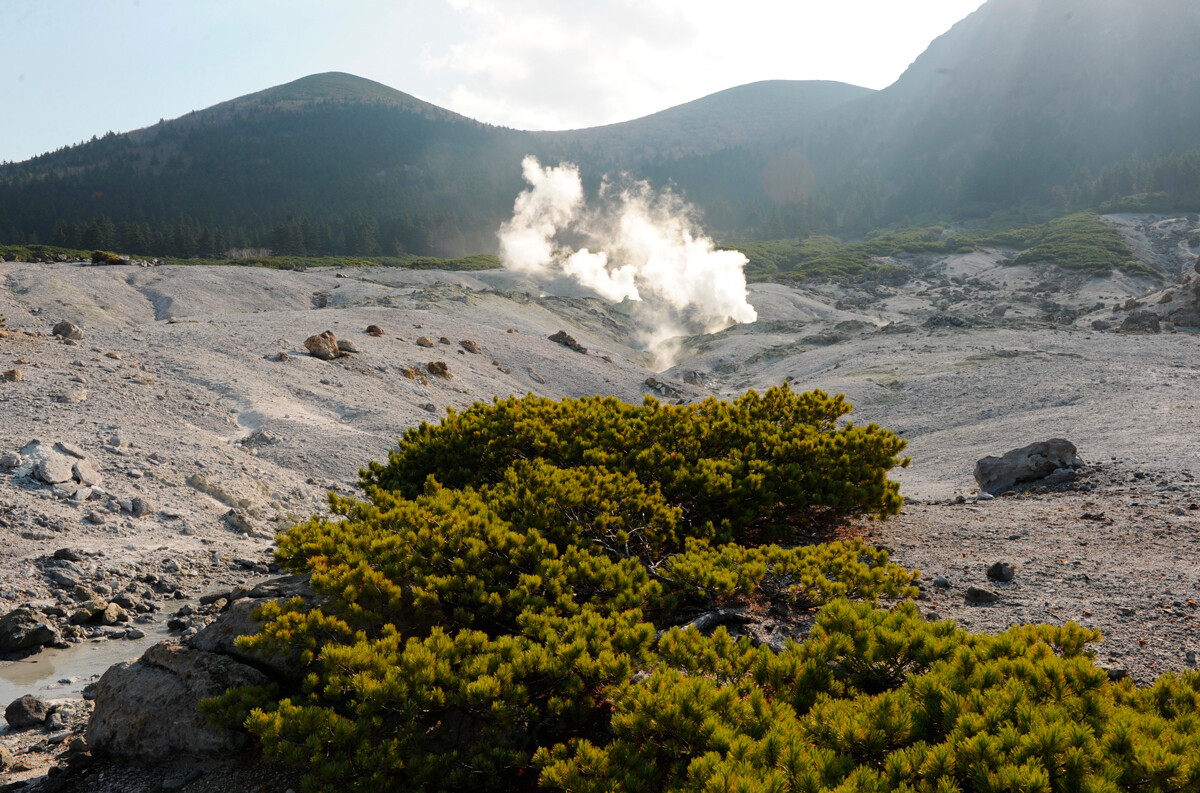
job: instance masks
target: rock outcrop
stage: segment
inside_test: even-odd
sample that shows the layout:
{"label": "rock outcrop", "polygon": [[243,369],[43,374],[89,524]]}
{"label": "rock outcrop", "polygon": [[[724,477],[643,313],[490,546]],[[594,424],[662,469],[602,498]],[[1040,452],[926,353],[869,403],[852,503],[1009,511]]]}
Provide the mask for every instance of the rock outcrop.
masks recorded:
{"label": "rock outcrop", "polygon": [[61,636],[53,623],[38,612],[27,606],[22,606],[0,617],[0,654],[19,653],[62,641]]}
{"label": "rock outcrop", "polygon": [[5,719],[11,728],[18,730],[44,725],[50,710],[45,701],[32,695],[24,695],[8,705],[5,710]]}
{"label": "rock outcrop", "polygon": [[199,710],[200,700],[220,695],[230,686],[261,685],[268,681],[263,673],[230,657],[163,642],[152,646],[138,661],[115,664],[85,693],[95,700],[95,708],[87,728],[86,740],[90,750],[138,760],[161,760],[183,754],[198,756],[214,756],[237,750],[245,743],[244,734],[213,725]]}
{"label": "rock outcrop", "polygon": [[54,325],[52,331],[52,335],[61,339],[67,339],[76,341],[84,339],[84,333],[82,329],[73,323],[64,320]]}
{"label": "rock outcrop", "polygon": [[1018,484],[1058,477],[1056,481],[1072,478],[1075,470],[1083,464],[1076,455],[1076,447],[1065,439],[1052,439],[1009,451],[1000,457],[988,456],[977,461],[974,472],[974,476],[982,491],[996,495],[1011,489]]}
{"label": "rock outcrop", "polygon": [[1125,318],[1120,327],[1120,331],[1124,333],[1160,333],[1162,329],[1159,315],[1153,311],[1141,310],[1132,312]]}
{"label": "rock outcrop", "polygon": [[311,336],[305,340],[304,345],[309,354],[321,360],[332,360],[337,358],[340,353],[337,340],[332,331],[328,330],[320,334]]}
{"label": "rock outcrop", "polygon": [[582,354],[587,354],[587,348],[581,345],[571,336],[562,330],[548,337],[550,341],[557,343]]}

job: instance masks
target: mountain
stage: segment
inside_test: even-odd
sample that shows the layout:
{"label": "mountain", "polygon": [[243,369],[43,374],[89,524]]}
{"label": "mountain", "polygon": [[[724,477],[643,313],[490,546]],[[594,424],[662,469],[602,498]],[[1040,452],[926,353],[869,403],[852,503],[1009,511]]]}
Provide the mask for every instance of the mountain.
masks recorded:
{"label": "mountain", "polygon": [[821,176],[831,180],[848,177],[853,170],[877,172],[898,198],[924,208],[977,204],[1003,206],[1025,200],[1045,200],[1055,185],[1067,188],[1137,154],[1144,159],[1197,149],[1200,118],[1200,5],[1192,0],[991,0],[933,42],[895,83],[862,102],[834,110],[806,141],[814,160],[831,165]]}
{"label": "mountain", "polygon": [[[310,76],[126,134],[115,134],[0,169],[0,236],[58,242],[75,247],[114,247],[183,256],[235,247],[269,247],[278,252],[388,254],[403,251],[440,255],[457,255],[495,248],[495,232],[521,190],[520,161],[526,155],[577,160],[592,180],[611,168],[637,169],[662,152],[647,149],[655,141],[671,141],[677,153],[701,155],[732,146],[762,147],[791,123],[869,91],[842,84],[775,81],[736,88],[626,124],[569,133],[530,133],[482,124],[383,85],[351,75],[332,73]],[[737,122],[749,113],[761,117],[753,126]]]}
{"label": "mountain", "polygon": [[771,146],[824,111],[874,93],[872,89],[831,81],[802,81],[770,80],[735,87],[631,121],[591,128],[554,132],[538,132],[532,134],[567,153],[628,167],[658,158],[677,159],[681,157],[703,155],[730,148]]}
{"label": "mountain", "polygon": [[127,134],[109,136],[0,169],[0,242],[39,241],[172,255],[202,254],[231,247],[256,247],[297,254],[327,253],[456,255],[495,249],[495,231],[522,188],[519,163],[526,154],[578,163],[588,188],[618,170],[681,193],[697,207],[709,231],[728,241],[828,234],[855,236],[886,224],[981,217],[999,209],[1033,205],[1065,212],[1161,191],[1157,204],[1200,210],[1200,24],[1200,4],[1192,0],[990,0],[932,43],[893,85],[879,92],[835,82],[769,81],[736,87],[632,121],[582,130],[526,132],[483,124],[369,80],[338,73],[314,75]]}

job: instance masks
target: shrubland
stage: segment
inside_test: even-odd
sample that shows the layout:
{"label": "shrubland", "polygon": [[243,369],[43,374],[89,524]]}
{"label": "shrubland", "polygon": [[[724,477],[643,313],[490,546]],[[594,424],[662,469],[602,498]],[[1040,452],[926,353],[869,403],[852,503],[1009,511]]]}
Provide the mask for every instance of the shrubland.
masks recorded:
{"label": "shrubland", "polygon": [[[1200,781],[1200,676],[1165,677],[1151,690],[1109,682],[1085,649],[1100,636],[1077,627],[1022,626],[995,637],[970,635],[948,622],[926,622],[912,603],[918,574],[890,563],[887,552],[856,540],[828,541],[828,528],[852,516],[894,515],[903,503],[887,472],[904,463],[904,441],[884,428],[845,423],[850,406],[839,396],[793,393],[786,386],[724,402],[628,405],[613,399],[497,399],[407,431],[385,464],[372,463],[362,473],[363,499],[330,496],[331,515],[315,517],[279,535],[278,561],[290,571],[309,574],[320,605],[295,601],[263,607],[261,633],[238,640],[246,651],[295,658],[303,672],[265,687],[234,690],[206,705],[213,717],[249,730],[269,757],[304,766],[311,790],[561,790],[572,791],[1195,790]],[[766,621],[769,614],[787,635],[771,641],[731,635],[724,624]]]}
{"label": "shrubland", "polygon": [[874,262],[875,258],[924,253],[938,255],[966,253],[982,248],[997,248],[1015,251],[1007,264],[1050,264],[1103,277],[1115,269],[1133,275],[1158,275],[1153,269],[1137,261],[1117,231],[1090,213],[1077,213],[1030,225],[1018,216],[1000,215],[981,226],[953,231],[943,226],[879,230],[867,234],[863,240],[846,242],[832,236],[816,235],[799,240],[776,240],[729,246],[744,253],[749,261],[746,270],[749,280],[802,280],[816,278],[892,278],[904,273],[899,268]]}

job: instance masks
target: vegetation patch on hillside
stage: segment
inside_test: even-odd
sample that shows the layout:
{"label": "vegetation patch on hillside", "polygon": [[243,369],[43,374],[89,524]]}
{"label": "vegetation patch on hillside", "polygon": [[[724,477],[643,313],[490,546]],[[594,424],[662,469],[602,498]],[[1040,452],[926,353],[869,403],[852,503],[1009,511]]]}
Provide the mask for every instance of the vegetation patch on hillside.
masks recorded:
{"label": "vegetation patch on hillside", "polygon": [[[819,533],[836,517],[895,514],[901,499],[886,472],[900,464],[904,441],[883,428],[843,423],[850,405],[820,392],[796,395],[785,386],[725,403],[628,405],[613,399],[497,399],[406,432],[387,462],[363,470],[364,501],[330,495],[333,517],[315,517],[279,535],[278,561],[288,570],[309,574],[321,604],[266,605],[260,635],[238,640],[244,651],[297,658],[303,672],[271,686],[234,690],[204,706],[214,718],[249,729],[270,757],[304,767],[309,790],[771,791],[1186,791],[1200,784],[1200,672],[1165,676],[1147,690],[1110,681],[1086,648],[1101,637],[1076,625],[1015,627],[998,636],[971,635],[948,621],[927,622],[912,603],[917,575],[890,563],[886,551],[856,541],[781,546]],[[736,638],[723,626],[770,621],[785,634],[773,640]]]}
{"label": "vegetation patch on hillside", "polygon": [[1096,275],[1108,275],[1114,268],[1130,274],[1157,275],[1156,271],[1138,261],[1116,231],[1091,213],[1077,213],[1034,225],[1022,225],[1015,215],[998,216],[982,226],[950,233],[943,225],[873,232],[858,242],[845,242],[829,235],[815,235],[799,240],[775,240],[725,246],[741,252],[750,260],[745,270],[749,280],[861,279],[867,277],[895,277],[900,268],[874,263],[874,259],[910,254],[928,254],[945,255],[970,252],[985,247],[1016,249],[1019,253],[1008,261],[1013,264],[1042,263]]}
{"label": "vegetation patch on hillside", "polygon": [[1050,263],[1066,269],[1102,276],[1116,269],[1128,274],[1158,276],[1157,271],[1135,259],[1132,252],[1117,232],[1091,213],[1079,213],[1052,220],[1034,227],[973,235],[968,232],[963,236],[980,246],[1013,248],[1022,251],[1008,262],[1012,264]]}

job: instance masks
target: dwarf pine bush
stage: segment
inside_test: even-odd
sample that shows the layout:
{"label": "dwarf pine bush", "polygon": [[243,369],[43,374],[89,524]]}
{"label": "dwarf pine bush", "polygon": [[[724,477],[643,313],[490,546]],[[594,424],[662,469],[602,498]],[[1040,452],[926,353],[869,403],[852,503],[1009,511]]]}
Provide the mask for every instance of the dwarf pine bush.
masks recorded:
{"label": "dwarf pine bush", "polygon": [[898,457],[906,442],[879,426],[837,425],[852,408],[841,395],[830,397],[819,391],[797,394],[784,385],[760,395],[752,391],[729,403],[711,398],[695,405],[664,405],[649,397],[641,407],[602,397],[555,401],[531,396],[478,404],[460,413],[452,411],[439,426],[424,424],[405,433],[386,466],[371,462],[363,475],[363,485],[415,497],[430,475],[447,487],[481,486],[501,481],[515,462],[537,458],[560,469],[594,466],[633,476],[646,485],[655,484],[668,504],[678,508],[690,534],[720,541],[764,541],[787,539],[828,519],[863,513],[885,516],[897,513],[903,500],[886,472],[909,461]]}
{"label": "dwarf pine bush", "polygon": [[[569,791],[1194,791],[1200,789],[1200,676],[1164,677],[1152,690],[1110,683],[1085,652],[1099,634],[1074,627],[1017,627],[997,637],[971,636],[948,622],[926,622],[909,602],[916,574],[893,565],[885,552],[857,541],[788,547],[760,542],[811,530],[834,516],[894,513],[901,501],[887,475],[904,443],[885,429],[839,424],[850,408],[841,398],[779,390],[695,406],[626,405],[614,400],[495,400],[407,433],[386,466],[373,464],[363,474],[365,500],[330,496],[331,517],[314,517],[278,536],[278,559],[285,568],[310,575],[320,606],[296,601],[262,607],[263,630],[238,642],[248,651],[298,658],[303,673],[263,688],[234,690],[205,706],[214,716],[249,729],[269,756],[304,766],[310,791],[435,791],[547,789]],[[820,609],[809,635],[778,652],[723,629],[705,637],[688,622],[726,607]]]}

